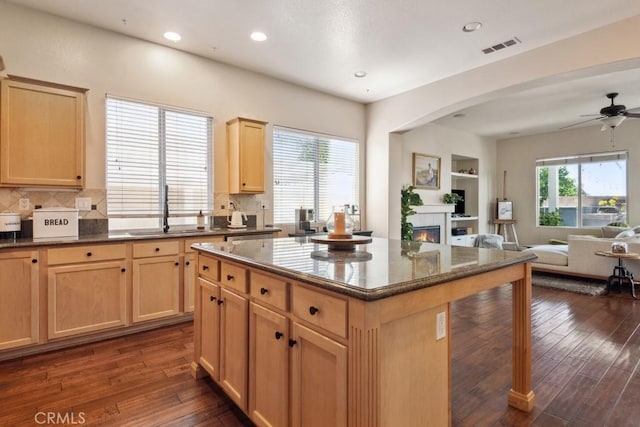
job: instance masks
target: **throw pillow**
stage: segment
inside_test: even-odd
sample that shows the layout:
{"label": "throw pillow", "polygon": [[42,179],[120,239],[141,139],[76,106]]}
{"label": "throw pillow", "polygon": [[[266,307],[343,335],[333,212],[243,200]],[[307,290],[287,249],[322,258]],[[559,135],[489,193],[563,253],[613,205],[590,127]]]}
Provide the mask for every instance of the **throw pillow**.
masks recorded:
{"label": "throw pillow", "polygon": [[640,225],[636,226],[631,229],[633,230],[635,234],[640,234]]}
{"label": "throw pillow", "polygon": [[613,238],[617,236],[621,232],[630,229],[627,227],[606,226],[601,228],[602,236],[604,238]]}
{"label": "throw pillow", "polygon": [[627,237],[631,237],[635,236],[635,234],[634,230],[630,229],[621,232],[614,237],[617,239],[625,238]]}
{"label": "throw pillow", "polygon": [[483,248],[491,248],[502,249],[502,244],[505,238],[501,235],[493,234],[487,234],[485,235],[480,235],[476,240],[476,246]]}

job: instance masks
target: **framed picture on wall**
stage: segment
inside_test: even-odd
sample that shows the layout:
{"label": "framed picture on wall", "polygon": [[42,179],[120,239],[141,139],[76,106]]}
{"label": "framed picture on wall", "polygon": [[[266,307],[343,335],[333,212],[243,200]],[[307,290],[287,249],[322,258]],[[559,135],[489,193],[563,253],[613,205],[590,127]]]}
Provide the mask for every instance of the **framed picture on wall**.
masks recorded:
{"label": "framed picture on wall", "polygon": [[497,219],[506,220],[513,220],[513,208],[512,201],[503,200],[497,202]]}
{"label": "framed picture on wall", "polygon": [[413,153],[413,184],[416,188],[425,189],[433,189],[435,190],[440,188],[440,157],[425,154]]}

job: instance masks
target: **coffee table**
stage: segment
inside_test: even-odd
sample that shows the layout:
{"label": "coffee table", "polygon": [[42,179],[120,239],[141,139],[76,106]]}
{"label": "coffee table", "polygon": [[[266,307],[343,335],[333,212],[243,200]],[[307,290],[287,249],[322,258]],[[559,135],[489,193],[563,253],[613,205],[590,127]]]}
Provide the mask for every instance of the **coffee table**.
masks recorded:
{"label": "coffee table", "polygon": [[623,259],[640,259],[640,253],[616,253],[609,251],[596,251],[595,255],[613,258],[618,258],[618,265],[614,267],[612,275],[609,276],[607,280],[607,289],[606,294],[608,294],[613,283],[617,281],[619,289],[621,292],[622,284],[626,282],[630,285],[631,294],[634,299],[638,299],[635,292],[635,284],[633,275],[627,268],[623,266]]}

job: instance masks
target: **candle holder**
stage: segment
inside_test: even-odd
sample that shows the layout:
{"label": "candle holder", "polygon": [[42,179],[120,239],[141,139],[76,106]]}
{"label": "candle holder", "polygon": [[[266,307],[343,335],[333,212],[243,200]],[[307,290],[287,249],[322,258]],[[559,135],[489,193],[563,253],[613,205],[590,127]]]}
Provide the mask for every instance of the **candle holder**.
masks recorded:
{"label": "candle holder", "polygon": [[348,211],[348,205],[344,205],[342,206],[333,206],[332,211],[326,222],[326,229],[327,229],[329,238],[334,239],[351,239],[354,226],[354,222]]}

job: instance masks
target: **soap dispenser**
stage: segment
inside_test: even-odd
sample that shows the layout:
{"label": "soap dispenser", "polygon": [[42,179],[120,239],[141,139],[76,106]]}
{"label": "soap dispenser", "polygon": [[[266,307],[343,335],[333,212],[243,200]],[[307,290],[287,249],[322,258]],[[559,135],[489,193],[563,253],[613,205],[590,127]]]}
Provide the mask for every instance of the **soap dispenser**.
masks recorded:
{"label": "soap dispenser", "polygon": [[198,215],[197,218],[197,230],[203,230],[205,229],[204,222],[204,216],[202,212],[202,210],[200,210]]}

